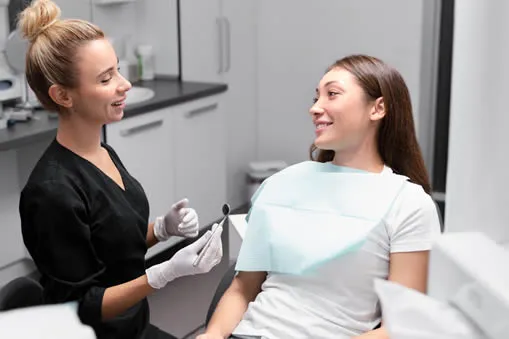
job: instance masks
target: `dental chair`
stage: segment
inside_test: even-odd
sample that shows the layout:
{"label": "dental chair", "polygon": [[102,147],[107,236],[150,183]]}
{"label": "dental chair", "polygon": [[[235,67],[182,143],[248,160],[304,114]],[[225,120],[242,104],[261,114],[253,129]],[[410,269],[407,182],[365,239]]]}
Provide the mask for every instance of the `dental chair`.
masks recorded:
{"label": "dental chair", "polygon": [[[236,273],[235,268],[235,261],[228,269],[222,278],[220,282],[217,287],[207,312],[205,325],[208,326],[210,320],[216,308],[218,303],[225,292],[231,284]],[[443,234],[444,230],[444,226],[443,217],[440,209],[438,204],[434,201],[438,215],[440,223],[441,231]],[[379,325],[375,328],[377,328],[381,325]]]}

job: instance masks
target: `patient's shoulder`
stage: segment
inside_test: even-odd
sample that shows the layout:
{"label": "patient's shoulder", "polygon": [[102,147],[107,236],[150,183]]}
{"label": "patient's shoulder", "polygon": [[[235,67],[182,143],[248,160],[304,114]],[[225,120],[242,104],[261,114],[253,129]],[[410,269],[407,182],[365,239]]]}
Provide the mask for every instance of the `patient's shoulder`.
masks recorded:
{"label": "patient's shoulder", "polygon": [[407,181],[399,194],[395,200],[388,217],[402,217],[416,213],[421,214],[436,214],[436,207],[430,195],[426,193],[420,185]]}
{"label": "patient's shoulder", "polygon": [[402,190],[394,202],[390,210],[385,219],[388,230],[390,235],[395,235],[399,234],[409,236],[413,233],[417,235],[425,233],[433,236],[440,233],[440,223],[437,208],[431,196],[425,192],[421,186],[411,182],[407,182]]}

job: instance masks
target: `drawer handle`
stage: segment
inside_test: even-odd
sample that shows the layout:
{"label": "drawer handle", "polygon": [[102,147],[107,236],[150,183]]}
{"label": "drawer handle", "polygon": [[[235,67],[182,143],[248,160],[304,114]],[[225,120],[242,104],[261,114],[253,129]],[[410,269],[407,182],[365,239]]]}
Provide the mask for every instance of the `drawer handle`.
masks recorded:
{"label": "drawer handle", "polygon": [[201,114],[217,109],[218,105],[219,104],[216,103],[212,104],[195,109],[188,112],[187,115],[188,118],[191,118],[197,115]]}
{"label": "drawer handle", "polygon": [[143,131],[157,127],[162,125],[164,120],[160,119],[162,120],[158,120],[144,124],[130,128],[120,131],[120,135],[125,137],[126,136],[132,135]]}

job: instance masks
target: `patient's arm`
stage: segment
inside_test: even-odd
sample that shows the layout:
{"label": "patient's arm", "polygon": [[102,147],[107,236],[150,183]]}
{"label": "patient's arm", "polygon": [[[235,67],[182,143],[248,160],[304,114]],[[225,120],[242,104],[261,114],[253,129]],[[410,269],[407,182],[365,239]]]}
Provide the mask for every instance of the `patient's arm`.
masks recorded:
{"label": "patient's arm", "polygon": [[418,251],[416,252],[410,252],[390,253],[390,264],[388,280],[398,283],[402,285],[419,291],[426,294],[427,286],[427,280],[429,257],[429,251]]}
{"label": "patient's arm", "polygon": [[249,302],[253,301],[261,290],[261,287],[266,278],[266,272],[239,272],[220,300],[205,332],[211,336],[202,336],[205,338],[209,337],[212,338],[218,337],[225,338],[229,336],[241,320],[248,306]]}
{"label": "patient's arm", "polygon": [[[388,280],[395,282],[407,287],[426,293],[427,287],[427,277],[429,257],[429,251],[419,251],[415,252],[410,252],[390,253],[390,264]],[[375,339],[388,339],[389,335],[383,325],[380,328],[366,333],[354,338],[361,339],[367,339],[371,338]]]}

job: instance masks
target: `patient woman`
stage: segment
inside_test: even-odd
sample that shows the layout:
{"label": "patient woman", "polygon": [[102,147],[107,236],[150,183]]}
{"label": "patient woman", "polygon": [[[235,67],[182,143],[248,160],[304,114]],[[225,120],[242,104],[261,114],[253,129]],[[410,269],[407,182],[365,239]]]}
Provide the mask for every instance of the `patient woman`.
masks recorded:
{"label": "patient woman", "polygon": [[[220,301],[204,334],[197,338],[205,339],[252,336],[267,338],[388,338],[388,334],[381,321],[381,311],[374,285],[375,279],[387,279],[422,292],[426,290],[429,251],[435,237],[441,232],[438,215],[430,194],[430,185],[415,133],[410,96],[406,84],[398,71],[376,58],[363,55],[352,55],[337,61],[330,67],[319,83],[310,113],[315,129],[316,137],[311,148],[312,165],[324,166],[335,171],[370,176],[371,179],[383,176],[388,179],[405,178],[404,183],[395,195],[380,223],[366,233],[365,241],[355,249],[324,264],[312,274],[286,274],[276,270],[247,271],[237,266],[238,273]],[[312,234],[318,232],[317,225],[310,224],[307,232],[310,242],[324,238],[329,234]],[[372,198],[358,210],[367,215],[379,205]],[[352,200],[368,189],[353,187]],[[252,225],[252,209],[243,248],[247,240]],[[261,189],[262,194],[272,183],[270,177]],[[284,170],[279,177],[290,175],[292,170]]]}

